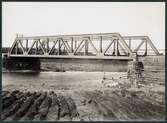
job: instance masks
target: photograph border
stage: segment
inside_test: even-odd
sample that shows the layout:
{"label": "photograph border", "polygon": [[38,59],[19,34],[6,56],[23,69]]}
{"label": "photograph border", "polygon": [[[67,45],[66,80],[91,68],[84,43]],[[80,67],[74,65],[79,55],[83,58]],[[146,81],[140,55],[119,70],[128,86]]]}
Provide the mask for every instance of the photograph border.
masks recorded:
{"label": "photograph border", "polygon": [[[2,55],[2,35],[3,37],[2,32],[2,16],[3,18],[2,11],[2,3],[5,2],[89,2],[87,1],[92,2],[165,2],[165,105],[166,103],[165,107],[166,111],[165,109],[166,118],[165,116],[165,121],[92,121],[95,122],[115,122],[119,123],[124,122],[166,122],[167,120],[167,95],[166,93],[167,89],[167,85],[166,80],[167,82],[166,75],[166,65],[167,67],[166,59],[167,61],[166,54],[166,49],[167,45],[166,40],[166,5],[167,7],[166,1],[162,0],[2,0],[1,3],[1,41],[0,45],[1,49],[0,47],[1,57]],[[84,122],[82,121],[17,121],[20,122],[27,123],[31,122],[29,123],[36,122],[40,123],[43,122],[49,123],[58,122]],[[2,56],[1,58],[1,63],[0,61],[1,68],[0,70],[1,74],[0,81],[1,79],[0,86],[0,94],[2,90]],[[5,122],[3,123],[8,122],[17,122],[15,121],[4,121],[0,120],[0,122]],[[2,103],[0,103],[0,112],[2,109]],[[0,97],[0,101],[2,102],[1,95]],[[92,122],[90,121],[85,121],[88,122]]]}

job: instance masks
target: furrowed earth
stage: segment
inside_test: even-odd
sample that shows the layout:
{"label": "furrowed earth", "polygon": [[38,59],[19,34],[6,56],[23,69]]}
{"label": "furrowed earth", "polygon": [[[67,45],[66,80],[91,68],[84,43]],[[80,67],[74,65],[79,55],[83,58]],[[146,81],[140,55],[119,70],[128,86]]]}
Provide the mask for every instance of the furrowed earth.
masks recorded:
{"label": "furrowed earth", "polygon": [[[101,78],[102,79],[90,79],[83,82],[77,82],[62,84],[57,84],[41,83],[33,83],[29,84],[25,82],[21,84],[10,84],[3,87],[2,96],[2,106],[1,119],[5,121],[9,121],[13,120],[20,121],[84,121],[126,121],[161,120],[165,120],[165,88],[164,84],[156,83],[151,82],[151,83],[144,84],[138,88],[131,86],[130,82],[125,79],[119,79],[122,73],[113,74],[111,75],[118,78],[113,81],[110,75],[106,73],[107,78],[105,81]],[[88,73],[85,72],[83,76],[79,77],[85,77],[89,78]],[[92,74],[97,74],[96,72]]]}

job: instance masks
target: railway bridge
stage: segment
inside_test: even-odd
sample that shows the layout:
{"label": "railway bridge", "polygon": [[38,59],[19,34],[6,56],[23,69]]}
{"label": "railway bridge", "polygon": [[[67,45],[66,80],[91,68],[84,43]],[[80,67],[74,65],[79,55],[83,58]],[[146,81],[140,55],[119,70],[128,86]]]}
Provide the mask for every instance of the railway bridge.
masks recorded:
{"label": "railway bridge", "polygon": [[[129,61],[136,61],[140,57],[145,57],[151,55],[161,55],[148,36],[122,36],[118,33],[99,33],[97,34],[85,34],[67,35],[45,36],[36,36],[30,37],[16,36],[15,40],[9,52],[8,52],[6,65],[5,65],[7,69],[28,69],[39,70],[41,66],[40,65],[41,61],[46,59],[53,62],[55,64],[60,65],[60,62],[65,67],[69,68],[71,70],[76,67],[76,69],[83,69],[90,68],[90,64],[96,63],[96,67],[102,64],[104,69],[106,63],[113,67],[112,69],[116,69],[125,65]],[[77,68],[76,66],[79,65],[83,67]],[[105,69],[109,69],[107,65]],[[82,62],[85,65],[81,65]],[[92,68],[95,69],[97,68]]]}

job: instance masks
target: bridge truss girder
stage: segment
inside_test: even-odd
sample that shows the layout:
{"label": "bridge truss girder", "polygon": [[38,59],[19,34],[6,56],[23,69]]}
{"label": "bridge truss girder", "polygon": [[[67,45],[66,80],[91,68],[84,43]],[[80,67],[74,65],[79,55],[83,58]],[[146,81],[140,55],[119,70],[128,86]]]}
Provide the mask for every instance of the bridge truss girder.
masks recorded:
{"label": "bridge truss girder", "polygon": [[[145,54],[143,55],[147,55],[147,45],[150,45],[152,49],[155,53],[156,55],[160,55],[158,51],[153,44],[150,39],[146,36],[129,36],[123,37],[118,33],[101,33],[99,34],[93,34],[71,35],[66,35],[50,36],[46,36],[24,37],[16,37],[16,38],[13,44],[9,53],[10,58],[11,57],[38,57],[43,58],[41,57],[50,58],[83,58],[104,59],[132,59],[137,56],[136,55],[142,45],[145,43]],[[138,45],[136,49],[134,50],[131,49],[131,40],[135,40],[136,39],[140,39],[142,42]],[[129,43],[128,45],[127,41],[128,39]]]}

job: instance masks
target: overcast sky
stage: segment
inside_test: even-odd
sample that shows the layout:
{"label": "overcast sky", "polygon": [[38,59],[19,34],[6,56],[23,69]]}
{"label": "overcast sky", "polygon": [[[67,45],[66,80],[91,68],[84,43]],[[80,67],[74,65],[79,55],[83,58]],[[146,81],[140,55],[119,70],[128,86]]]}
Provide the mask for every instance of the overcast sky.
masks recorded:
{"label": "overcast sky", "polygon": [[2,46],[11,46],[14,40],[17,33],[21,33],[25,36],[51,35],[66,34],[94,33],[108,33],[119,32],[122,36],[131,35],[148,35],[152,41],[156,46],[158,48],[165,49],[165,2],[132,2],[134,3],[126,2],[127,3],[121,2],[122,3],[110,2],[97,3],[95,2],[90,3],[83,2],[85,3],[79,2],[78,3],[72,2],[68,3],[68,2],[22,2],[2,2]]}

